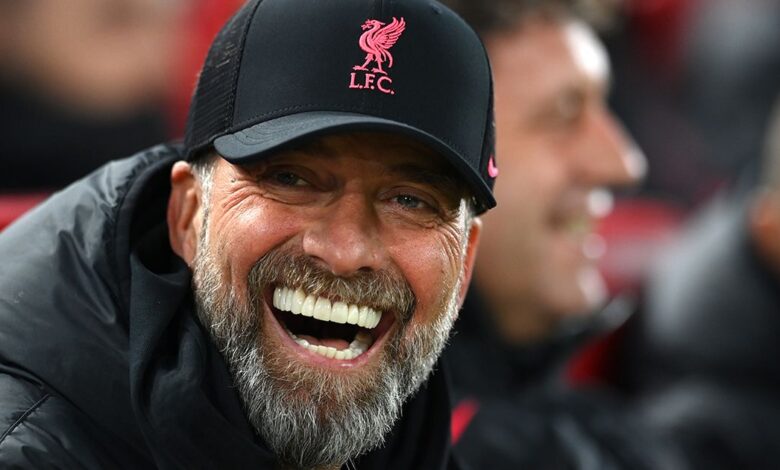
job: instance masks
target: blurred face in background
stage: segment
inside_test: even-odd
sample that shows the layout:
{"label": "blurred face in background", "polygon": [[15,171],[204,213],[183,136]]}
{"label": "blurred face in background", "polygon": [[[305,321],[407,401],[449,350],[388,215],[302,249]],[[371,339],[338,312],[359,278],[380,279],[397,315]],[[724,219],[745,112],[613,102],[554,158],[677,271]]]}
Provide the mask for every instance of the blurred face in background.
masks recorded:
{"label": "blurred face in background", "polygon": [[78,111],[101,115],[123,114],[160,100],[166,93],[171,81],[170,74],[179,35],[180,16],[186,2],[158,0],[12,0],[0,2],[0,58],[2,79],[21,83],[53,101]]}
{"label": "blurred face in background", "polygon": [[484,217],[484,232],[476,267],[475,280],[491,311],[495,312],[498,329],[510,341],[534,341],[549,333],[563,317],[590,311],[604,301],[606,294],[604,284],[593,263],[604,245],[593,232],[597,219],[607,213],[611,206],[611,195],[603,188],[634,183],[644,172],[644,159],[605,104],[609,75],[608,59],[602,45],[585,25],[573,20],[551,20],[532,16],[515,29],[486,37],[486,43],[494,73],[496,124],[500,175],[494,187],[499,206]]}

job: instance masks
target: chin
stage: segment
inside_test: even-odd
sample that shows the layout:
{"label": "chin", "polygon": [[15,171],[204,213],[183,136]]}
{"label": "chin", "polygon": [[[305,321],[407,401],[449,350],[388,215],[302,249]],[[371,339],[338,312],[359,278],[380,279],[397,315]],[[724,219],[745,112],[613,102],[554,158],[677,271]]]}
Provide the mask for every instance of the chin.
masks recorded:
{"label": "chin", "polygon": [[593,266],[588,265],[569,272],[565,275],[552,275],[546,286],[541,287],[545,293],[540,304],[546,306],[546,310],[551,314],[562,319],[570,317],[586,316],[594,313],[605,304],[608,299],[608,294],[604,280],[597,269]]}
{"label": "chin", "polygon": [[579,288],[582,294],[584,310],[592,311],[601,308],[605,305],[608,299],[608,291],[604,280],[601,274],[595,266],[588,266],[581,269],[578,274],[578,280]]}

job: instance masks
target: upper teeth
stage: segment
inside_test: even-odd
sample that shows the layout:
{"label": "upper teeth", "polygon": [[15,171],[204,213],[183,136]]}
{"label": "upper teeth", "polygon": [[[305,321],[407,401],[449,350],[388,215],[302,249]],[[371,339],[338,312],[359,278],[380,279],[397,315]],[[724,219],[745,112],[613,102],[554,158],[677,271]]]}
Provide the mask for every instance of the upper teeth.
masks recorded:
{"label": "upper teeth", "polygon": [[371,329],[377,326],[383,314],[369,307],[350,304],[338,301],[333,303],[327,298],[308,295],[300,288],[294,290],[286,287],[278,287],[274,290],[273,299],[273,304],[277,309],[314,318],[323,321],[352,324]]}

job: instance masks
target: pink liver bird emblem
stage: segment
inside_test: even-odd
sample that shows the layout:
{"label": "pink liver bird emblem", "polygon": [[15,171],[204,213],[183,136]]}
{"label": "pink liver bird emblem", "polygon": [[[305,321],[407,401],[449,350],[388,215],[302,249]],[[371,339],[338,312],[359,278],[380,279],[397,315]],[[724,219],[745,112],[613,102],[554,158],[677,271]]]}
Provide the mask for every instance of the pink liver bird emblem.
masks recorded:
{"label": "pink liver bird emblem", "polygon": [[376,63],[376,67],[371,69],[372,72],[385,75],[387,74],[383,67],[383,63],[387,62],[387,68],[392,67],[393,63],[393,57],[389,50],[397,41],[405,29],[405,22],[402,17],[399,22],[394,16],[391,23],[387,24],[375,19],[368,19],[361,27],[365,32],[360,36],[359,45],[366,53],[365,61],[362,65],[354,66],[352,70],[367,71],[367,67],[372,61]]}

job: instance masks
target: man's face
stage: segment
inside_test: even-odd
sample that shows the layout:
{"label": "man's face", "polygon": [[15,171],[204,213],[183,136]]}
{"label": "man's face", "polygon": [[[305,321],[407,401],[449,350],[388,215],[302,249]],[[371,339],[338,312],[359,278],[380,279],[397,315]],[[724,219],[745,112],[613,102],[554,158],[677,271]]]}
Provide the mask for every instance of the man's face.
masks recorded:
{"label": "man's face", "polygon": [[402,402],[425,380],[445,341],[458,309],[462,284],[469,274],[476,231],[470,239],[465,203],[457,183],[439,156],[406,139],[378,134],[331,135],[249,167],[234,166],[219,158],[215,164],[206,214],[191,224],[198,240],[196,254],[189,260],[186,249],[178,251],[194,266],[195,295],[200,317],[221,349],[234,376],[252,424],[282,459],[299,466],[339,464],[377,445],[397,417]]}
{"label": "man's face", "polygon": [[644,161],[605,105],[608,70],[607,58],[601,45],[585,26],[575,22],[554,22],[537,18],[525,21],[520,28],[488,38],[487,47],[494,73],[497,149],[501,176],[494,185],[498,207],[484,218],[485,229],[474,279],[494,312],[503,334],[512,341],[535,339],[547,333],[561,316],[586,311],[599,303],[605,295],[603,284],[595,268],[592,253],[597,248],[592,231],[596,219],[607,211],[611,200],[608,193],[596,190],[602,187],[630,183],[643,173]]}

